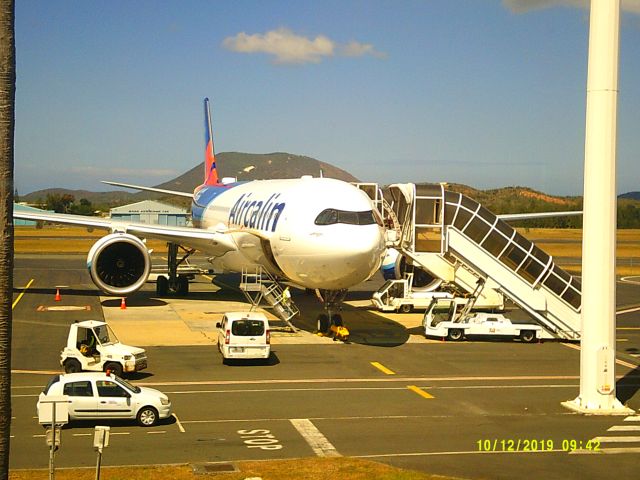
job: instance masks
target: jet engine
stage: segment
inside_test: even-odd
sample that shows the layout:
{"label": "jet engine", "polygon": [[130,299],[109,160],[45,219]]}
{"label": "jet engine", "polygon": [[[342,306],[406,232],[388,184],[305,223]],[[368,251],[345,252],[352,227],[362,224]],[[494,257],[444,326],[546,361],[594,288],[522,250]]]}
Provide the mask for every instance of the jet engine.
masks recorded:
{"label": "jet engine", "polygon": [[144,284],[149,276],[151,265],[150,254],[144,242],[134,235],[123,233],[114,233],[105,236],[98,240],[89,251],[87,259],[87,267],[93,282],[106,293],[120,296],[132,293],[140,289]]}
{"label": "jet engine", "polygon": [[431,275],[428,271],[408,263],[406,257],[393,248],[388,248],[382,263],[381,271],[385,280],[400,279],[405,278],[406,273],[413,273],[413,290],[422,291],[431,291],[437,289],[443,281]]}

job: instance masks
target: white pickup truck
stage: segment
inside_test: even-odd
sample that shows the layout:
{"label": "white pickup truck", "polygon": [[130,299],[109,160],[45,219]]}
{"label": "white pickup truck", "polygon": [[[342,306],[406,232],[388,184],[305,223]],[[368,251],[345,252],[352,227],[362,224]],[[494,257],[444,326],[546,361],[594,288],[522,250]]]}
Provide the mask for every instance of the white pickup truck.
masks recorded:
{"label": "white pickup truck", "polygon": [[522,342],[531,343],[540,338],[546,338],[543,329],[539,325],[515,323],[501,314],[489,313],[477,313],[460,322],[442,321],[438,322],[436,318],[425,316],[423,323],[426,336],[446,338],[450,340],[457,341],[469,336],[490,336],[519,338]]}

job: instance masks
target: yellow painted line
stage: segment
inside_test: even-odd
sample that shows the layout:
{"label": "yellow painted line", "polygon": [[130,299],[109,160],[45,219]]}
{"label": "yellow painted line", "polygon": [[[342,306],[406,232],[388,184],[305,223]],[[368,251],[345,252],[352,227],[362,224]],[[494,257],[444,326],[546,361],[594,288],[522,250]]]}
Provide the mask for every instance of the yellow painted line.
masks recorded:
{"label": "yellow painted line", "polygon": [[22,290],[22,292],[21,292],[13,303],[12,306],[12,311],[21,299],[26,291],[31,285],[34,281],[32,278]]}
{"label": "yellow painted line", "polygon": [[640,330],[640,327],[617,327],[616,330],[634,331]]}
{"label": "yellow painted line", "polygon": [[388,375],[395,375],[395,372],[387,368],[381,364],[377,362],[370,362],[372,366],[373,366],[378,369],[382,372]]}
{"label": "yellow painted line", "polygon": [[434,397],[422,389],[414,385],[408,385],[407,388],[417,394],[427,399],[433,399]]}

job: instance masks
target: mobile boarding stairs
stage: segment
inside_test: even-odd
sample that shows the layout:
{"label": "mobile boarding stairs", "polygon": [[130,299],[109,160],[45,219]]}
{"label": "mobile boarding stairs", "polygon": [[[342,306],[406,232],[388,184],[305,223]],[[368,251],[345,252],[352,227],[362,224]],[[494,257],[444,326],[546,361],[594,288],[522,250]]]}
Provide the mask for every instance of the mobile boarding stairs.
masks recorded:
{"label": "mobile boarding stairs", "polygon": [[[452,284],[475,297],[502,294],[524,310],[553,337],[568,340],[579,340],[581,333],[581,282],[555,264],[553,258],[520,234],[515,229],[469,197],[445,190],[444,185],[417,185],[411,184],[391,184],[384,192],[382,216],[393,225],[388,246],[397,250],[415,267],[425,270],[435,278]],[[373,197],[374,204],[381,200]]]}

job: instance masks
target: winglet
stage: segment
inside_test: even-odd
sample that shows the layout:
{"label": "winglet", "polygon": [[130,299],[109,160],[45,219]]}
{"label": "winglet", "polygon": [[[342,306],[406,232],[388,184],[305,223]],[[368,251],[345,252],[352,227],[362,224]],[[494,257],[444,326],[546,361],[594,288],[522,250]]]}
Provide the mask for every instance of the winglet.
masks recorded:
{"label": "winglet", "polygon": [[205,97],[204,102],[205,124],[205,162],[204,166],[205,170],[204,175],[204,185],[220,185],[217,171],[213,140],[211,116],[209,105],[209,99]]}

